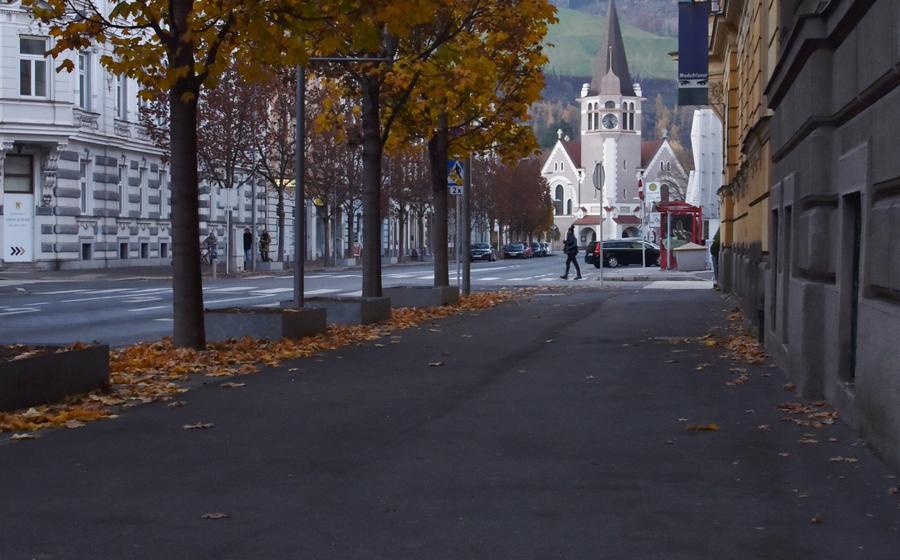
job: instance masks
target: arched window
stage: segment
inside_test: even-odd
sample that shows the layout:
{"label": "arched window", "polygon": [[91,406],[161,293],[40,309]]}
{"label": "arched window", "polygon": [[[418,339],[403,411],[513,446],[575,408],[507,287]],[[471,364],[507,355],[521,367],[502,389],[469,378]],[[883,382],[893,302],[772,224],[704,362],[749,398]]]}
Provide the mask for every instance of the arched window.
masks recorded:
{"label": "arched window", "polygon": [[555,189],[555,198],[554,203],[556,215],[562,215],[563,211],[563,206],[564,190],[562,185],[557,185]]}
{"label": "arched window", "polygon": [[615,102],[610,100],[605,103],[605,108],[610,109],[615,109],[615,106],[616,108]]}
{"label": "arched window", "polygon": [[572,201],[570,198],[567,202],[566,209],[566,215],[572,215]]}

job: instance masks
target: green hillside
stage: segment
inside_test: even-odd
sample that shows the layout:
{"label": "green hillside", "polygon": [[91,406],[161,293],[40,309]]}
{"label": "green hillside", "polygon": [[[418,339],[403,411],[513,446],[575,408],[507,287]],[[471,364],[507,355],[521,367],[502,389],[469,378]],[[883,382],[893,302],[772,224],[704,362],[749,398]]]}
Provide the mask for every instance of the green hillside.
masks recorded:
{"label": "green hillside", "polygon": [[[558,8],[559,23],[550,28],[547,42],[555,46],[548,48],[549,62],[545,71],[563,76],[592,76],[595,56],[606,27],[605,18],[565,8]],[[623,23],[622,32],[626,46],[629,69],[633,77],[676,79],[676,63],[671,60],[668,53],[677,50],[677,42],[675,38],[658,36]]]}

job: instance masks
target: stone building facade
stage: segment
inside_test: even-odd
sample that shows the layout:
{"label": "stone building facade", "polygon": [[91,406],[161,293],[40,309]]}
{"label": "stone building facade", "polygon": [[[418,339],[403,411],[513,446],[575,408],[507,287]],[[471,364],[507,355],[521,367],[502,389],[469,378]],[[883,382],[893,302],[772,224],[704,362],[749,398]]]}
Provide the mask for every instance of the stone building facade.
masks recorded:
{"label": "stone building facade", "polygon": [[[722,190],[724,207],[721,263],[723,287],[740,297],[771,354],[804,396],[829,399],[888,462],[900,467],[900,310],[900,161],[896,154],[900,121],[900,3],[890,0],[765,1],[724,3],[714,18],[711,48],[720,69],[726,128],[726,184]],[[749,67],[744,65],[746,51],[753,53]]]}

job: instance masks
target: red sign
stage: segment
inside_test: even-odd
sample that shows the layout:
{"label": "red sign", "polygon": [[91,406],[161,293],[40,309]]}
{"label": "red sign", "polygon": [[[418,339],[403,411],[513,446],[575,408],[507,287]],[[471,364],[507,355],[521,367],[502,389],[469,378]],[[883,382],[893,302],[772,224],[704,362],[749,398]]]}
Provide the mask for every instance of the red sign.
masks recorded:
{"label": "red sign", "polygon": [[643,202],[644,198],[644,187],[643,180],[639,178],[638,183],[638,193],[639,197]]}

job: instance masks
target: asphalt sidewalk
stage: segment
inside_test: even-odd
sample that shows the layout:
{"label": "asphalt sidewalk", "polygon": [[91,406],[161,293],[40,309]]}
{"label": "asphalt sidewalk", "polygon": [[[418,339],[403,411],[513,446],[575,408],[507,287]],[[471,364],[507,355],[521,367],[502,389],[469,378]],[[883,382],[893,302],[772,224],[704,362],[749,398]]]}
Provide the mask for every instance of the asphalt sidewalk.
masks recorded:
{"label": "asphalt sidewalk", "polygon": [[[396,338],[350,347],[239,379],[246,387],[223,390],[215,379],[183,396],[188,406],[172,409],[161,403],[132,409],[119,418],[0,447],[0,559],[55,559],[468,559],[836,559],[897,560],[900,547],[900,497],[889,493],[899,480],[840,423],[815,429],[784,421],[777,404],[795,400],[778,371],[765,364],[749,366],[719,357],[723,349],[680,340],[723,328],[728,304],[713,291],[594,290],[580,289],[525,297],[494,309],[443,320],[394,334]],[[183,424],[214,423],[210,430],[183,430]],[[715,422],[718,431],[688,430]],[[228,514],[223,519],[203,519],[208,512]]]}

